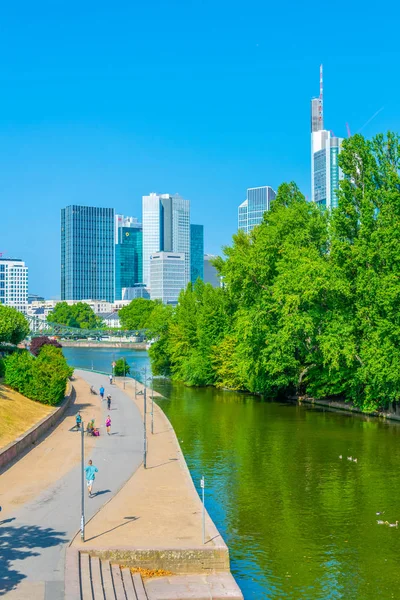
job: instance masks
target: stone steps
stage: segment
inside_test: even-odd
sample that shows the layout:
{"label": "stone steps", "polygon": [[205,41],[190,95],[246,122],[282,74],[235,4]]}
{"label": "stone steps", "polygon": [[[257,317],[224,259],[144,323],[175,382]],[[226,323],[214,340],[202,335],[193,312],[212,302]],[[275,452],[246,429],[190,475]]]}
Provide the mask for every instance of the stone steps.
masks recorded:
{"label": "stone steps", "polygon": [[65,600],[243,600],[243,595],[230,572],[201,573],[174,575],[149,579],[144,583],[139,573],[132,574],[129,568],[110,563],[109,560],[101,559],[86,552],[74,551],[67,553],[65,585]]}
{"label": "stone steps", "polygon": [[79,553],[80,600],[148,600],[148,598],[140,574],[132,574],[129,568],[122,568],[118,565],[112,564],[107,560],[101,560],[86,553]]}

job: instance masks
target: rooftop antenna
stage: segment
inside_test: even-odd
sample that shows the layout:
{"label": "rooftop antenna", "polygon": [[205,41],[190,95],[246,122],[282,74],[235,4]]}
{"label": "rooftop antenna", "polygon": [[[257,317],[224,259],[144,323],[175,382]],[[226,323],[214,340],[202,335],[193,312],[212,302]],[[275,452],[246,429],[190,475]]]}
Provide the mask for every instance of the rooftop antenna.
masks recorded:
{"label": "rooftop antenna", "polygon": [[323,66],[321,63],[320,68],[320,97],[319,95],[320,103],[320,118],[322,127],[323,129]]}

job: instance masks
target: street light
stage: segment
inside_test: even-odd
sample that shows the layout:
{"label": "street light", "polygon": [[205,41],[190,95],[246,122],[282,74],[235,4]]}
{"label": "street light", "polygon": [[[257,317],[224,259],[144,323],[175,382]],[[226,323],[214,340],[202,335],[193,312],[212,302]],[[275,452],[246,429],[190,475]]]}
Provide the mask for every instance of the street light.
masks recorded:
{"label": "street light", "polygon": [[85,499],[84,486],[85,481],[84,472],[84,423],[85,422],[81,421],[81,539],[84,543],[85,539],[85,514],[84,497]]}
{"label": "street light", "polygon": [[151,378],[151,433],[154,434],[154,390],[153,386],[154,384],[153,379],[153,375]]}

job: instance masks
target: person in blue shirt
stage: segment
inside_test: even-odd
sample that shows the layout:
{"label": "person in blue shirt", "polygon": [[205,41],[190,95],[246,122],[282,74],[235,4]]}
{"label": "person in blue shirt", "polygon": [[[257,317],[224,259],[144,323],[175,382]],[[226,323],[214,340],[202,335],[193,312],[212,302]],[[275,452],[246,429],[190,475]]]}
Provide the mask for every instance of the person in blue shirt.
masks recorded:
{"label": "person in blue shirt", "polygon": [[99,391],[100,393],[101,399],[105,398],[104,397],[104,393],[105,391],[103,386],[101,386]]}
{"label": "person in blue shirt", "polygon": [[85,469],[87,486],[89,497],[92,497],[92,487],[95,479],[95,475],[98,471],[97,467],[93,466],[92,460],[88,460],[88,465]]}
{"label": "person in blue shirt", "polygon": [[75,417],[76,419],[76,426],[77,430],[79,430],[81,425],[82,419],[80,412],[79,410]]}

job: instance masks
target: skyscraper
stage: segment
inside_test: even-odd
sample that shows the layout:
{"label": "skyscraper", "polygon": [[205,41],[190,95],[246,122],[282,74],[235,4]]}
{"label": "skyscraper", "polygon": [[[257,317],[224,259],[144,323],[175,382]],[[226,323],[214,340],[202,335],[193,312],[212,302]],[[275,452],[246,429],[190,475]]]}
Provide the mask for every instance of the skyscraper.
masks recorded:
{"label": "skyscraper", "polygon": [[321,64],[320,69],[320,97],[311,99],[311,185],[312,201],[325,208],[334,208],[338,206],[337,192],[339,185],[339,181],[344,177],[338,163],[338,156],[341,150],[343,139],[334,136],[332,132],[324,129],[323,108],[323,73]]}
{"label": "skyscraper", "polygon": [[204,276],[204,229],[203,225],[190,224],[190,251],[191,273],[191,282],[194,283],[199,278],[203,280]]}
{"label": "skyscraper", "polygon": [[181,291],[185,288],[185,254],[183,253],[162,251],[151,255],[150,260],[150,296],[152,300],[160,300],[166,304],[176,305]]}
{"label": "skyscraper", "polygon": [[0,257],[0,304],[16,308],[19,312],[26,313],[28,301],[28,268],[21,259],[9,259]]}
{"label": "skyscraper", "polygon": [[261,224],[265,212],[269,210],[271,202],[276,196],[275,191],[269,186],[261,186],[263,187],[249,188],[247,191],[247,199],[238,207],[238,229],[242,229],[245,233],[249,233],[253,230],[255,226]]}
{"label": "skyscraper", "polygon": [[142,203],[143,225],[143,281],[146,285],[150,285],[150,256],[161,251],[183,253],[185,262],[185,287],[190,280],[190,203],[178,195],[158,194],[152,193],[148,196],[143,196]]}
{"label": "skyscraper", "polygon": [[122,289],[134,287],[135,284],[142,282],[143,275],[142,262],[142,225],[134,217],[125,217],[122,215],[115,215],[115,300],[122,300]]}
{"label": "skyscraper", "polygon": [[61,300],[75,300],[92,299],[113,302],[114,298],[114,209],[72,205],[61,210]]}
{"label": "skyscraper", "polygon": [[204,282],[209,283],[214,287],[220,287],[221,283],[220,277],[216,268],[211,262],[218,257],[216,255],[204,254]]}

